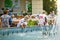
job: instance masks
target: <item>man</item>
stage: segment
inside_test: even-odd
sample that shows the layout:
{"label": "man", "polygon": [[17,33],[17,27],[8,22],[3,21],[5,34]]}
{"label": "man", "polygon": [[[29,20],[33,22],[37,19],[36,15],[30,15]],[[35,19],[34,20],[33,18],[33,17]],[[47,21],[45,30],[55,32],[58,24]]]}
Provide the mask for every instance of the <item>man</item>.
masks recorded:
{"label": "man", "polygon": [[55,23],[55,14],[53,10],[52,13],[51,11],[49,15],[48,16],[49,21],[50,19],[49,23],[50,25]]}
{"label": "man", "polygon": [[1,19],[2,23],[2,27],[10,27],[9,23],[9,19],[12,18],[8,15],[8,11],[5,10],[3,15],[1,17],[2,21]]}
{"label": "man", "polygon": [[[7,11],[9,16],[11,17],[12,16],[12,14],[9,9],[6,9],[6,11]],[[11,18],[9,20],[10,27],[12,24],[12,18]]]}

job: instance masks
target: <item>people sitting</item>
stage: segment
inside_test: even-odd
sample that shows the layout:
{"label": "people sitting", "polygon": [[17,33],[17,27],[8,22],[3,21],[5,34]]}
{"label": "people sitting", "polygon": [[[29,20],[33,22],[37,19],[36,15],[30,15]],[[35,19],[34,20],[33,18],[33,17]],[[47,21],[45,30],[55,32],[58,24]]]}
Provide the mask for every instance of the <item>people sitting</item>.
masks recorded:
{"label": "people sitting", "polygon": [[20,19],[18,25],[17,23],[17,27],[22,27],[23,28],[28,25],[27,24],[28,17],[23,17],[25,18]]}
{"label": "people sitting", "polygon": [[[50,12],[50,14],[48,15],[48,18],[47,18],[47,15],[45,14],[45,12],[42,13],[40,13],[40,15],[33,15],[33,14],[31,15],[22,16],[21,15],[16,17],[16,18],[15,15],[12,15],[11,16],[7,14],[9,13],[9,10],[5,10],[3,15],[1,16],[1,19],[2,19],[2,25],[4,27],[4,24],[7,27],[9,25],[10,27],[11,23],[18,26],[17,27],[24,27],[27,26],[27,21],[31,19],[31,20],[37,20],[38,22],[37,24],[38,24],[38,26],[41,26],[41,25],[46,25],[48,22],[49,24],[54,24],[55,23],[55,18],[54,17],[55,17],[54,11]],[[8,19],[8,22],[7,22]],[[5,22],[3,23],[3,22]],[[9,23],[7,24],[7,23]],[[29,18],[29,19],[28,19]],[[11,19],[12,19],[12,20]],[[11,21],[12,21],[12,22]],[[12,26],[13,27],[13,26]]]}

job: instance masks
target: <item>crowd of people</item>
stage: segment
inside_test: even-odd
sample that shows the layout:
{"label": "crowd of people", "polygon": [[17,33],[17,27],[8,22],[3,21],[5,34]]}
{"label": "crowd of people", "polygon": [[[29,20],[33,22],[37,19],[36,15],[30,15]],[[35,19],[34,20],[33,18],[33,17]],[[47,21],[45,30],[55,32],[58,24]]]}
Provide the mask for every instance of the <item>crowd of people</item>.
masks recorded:
{"label": "crowd of people", "polygon": [[[55,24],[56,20],[55,21],[56,17],[54,11],[51,11],[49,15],[45,15],[47,14],[44,12],[43,12],[39,14],[33,15],[34,14],[30,15],[29,14],[25,16],[23,17],[25,18],[20,18],[18,23],[14,25],[17,27],[23,27],[27,26],[28,19],[29,20],[38,20],[37,26],[38,24],[38,26],[47,25],[51,25]],[[0,25],[3,27],[11,27],[13,20],[17,20],[17,19],[13,13],[12,15],[9,9],[5,9],[3,12],[3,15],[0,17],[1,19],[2,24]],[[21,15],[20,14],[20,16],[21,16]]]}

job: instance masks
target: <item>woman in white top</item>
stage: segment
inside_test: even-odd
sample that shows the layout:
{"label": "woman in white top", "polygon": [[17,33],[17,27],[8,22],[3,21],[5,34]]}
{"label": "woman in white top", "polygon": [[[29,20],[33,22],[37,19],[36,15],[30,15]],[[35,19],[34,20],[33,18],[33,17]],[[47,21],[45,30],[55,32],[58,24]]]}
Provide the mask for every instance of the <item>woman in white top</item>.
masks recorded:
{"label": "woman in white top", "polygon": [[17,27],[20,27],[21,25],[22,28],[26,26],[27,24],[27,19],[29,18],[26,17],[21,19],[20,18],[18,25],[17,23]]}

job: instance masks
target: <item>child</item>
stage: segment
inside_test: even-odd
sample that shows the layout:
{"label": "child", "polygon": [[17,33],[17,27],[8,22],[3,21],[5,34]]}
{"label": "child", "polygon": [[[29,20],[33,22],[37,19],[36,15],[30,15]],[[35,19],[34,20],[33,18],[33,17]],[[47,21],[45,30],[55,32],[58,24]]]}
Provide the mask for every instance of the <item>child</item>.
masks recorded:
{"label": "child", "polygon": [[47,15],[46,17],[45,12],[43,12],[43,13],[39,15],[39,21],[38,25],[45,25],[47,22]]}

